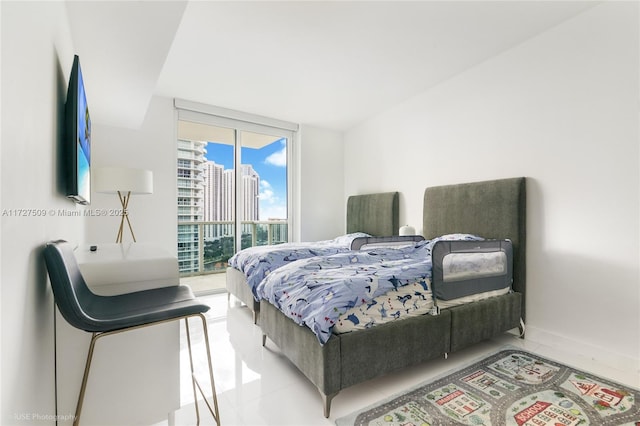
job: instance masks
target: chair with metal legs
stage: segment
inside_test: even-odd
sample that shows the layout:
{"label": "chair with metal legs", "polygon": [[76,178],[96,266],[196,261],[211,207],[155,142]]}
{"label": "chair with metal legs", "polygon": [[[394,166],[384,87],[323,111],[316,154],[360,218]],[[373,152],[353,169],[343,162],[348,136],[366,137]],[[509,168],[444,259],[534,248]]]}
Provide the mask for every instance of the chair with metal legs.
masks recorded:
{"label": "chair with metal legs", "polygon": [[[112,296],[102,296],[94,294],[87,286],[80,271],[71,245],[64,240],[48,242],[44,250],[44,256],[56,304],[61,314],[69,324],[76,328],[92,333],[89,349],[75,415],[74,426],[79,425],[80,417],[96,341],[102,337],[176,320],[185,320],[197,421],[199,425],[200,419],[196,389],[200,392],[217,425],[221,425],[214,382],[206,320],[204,313],[209,310],[209,306],[198,301],[188,286],[171,286]],[[207,355],[212,394],[213,407],[209,402],[195,376],[188,319],[192,317],[201,317]]]}

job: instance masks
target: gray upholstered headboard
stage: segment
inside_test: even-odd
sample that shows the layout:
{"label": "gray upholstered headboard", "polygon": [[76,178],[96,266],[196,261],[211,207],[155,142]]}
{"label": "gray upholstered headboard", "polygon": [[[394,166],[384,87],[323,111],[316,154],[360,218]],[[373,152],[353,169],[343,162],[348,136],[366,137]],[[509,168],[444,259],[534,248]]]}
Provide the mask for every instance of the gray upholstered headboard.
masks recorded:
{"label": "gray upholstered headboard", "polygon": [[374,236],[389,236],[398,235],[399,229],[399,196],[398,192],[381,193],[349,196],[347,203],[347,233],[360,232],[364,232]]}
{"label": "gray upholstered headboard", "polygon": [[427,239],[450,233],[469,233],[492,239],[511,239],[513,247],[513,290],[522,294],[522,319],[525,320],[526,280],[526,192],[525,177],[426,188],[424,196],[423,219],[423,235]]}

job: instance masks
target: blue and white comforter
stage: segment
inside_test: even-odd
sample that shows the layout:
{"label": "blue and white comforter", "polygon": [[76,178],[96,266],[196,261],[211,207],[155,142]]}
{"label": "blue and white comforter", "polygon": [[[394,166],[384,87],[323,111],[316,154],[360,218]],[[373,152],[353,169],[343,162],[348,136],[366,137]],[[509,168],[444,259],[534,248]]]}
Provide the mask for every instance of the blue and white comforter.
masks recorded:
{"label": "blue and white comforter", "polygon": [[417,280],[404,286],[396,288],[361,305],[352,308],[340,315],[332,330],[333,334],[342,334],[357,330],[367,329],[387,322],[399,320],[407,317],[424,315],[432,310],[434,303],[430,282],[427,278]]}
{"label": "blue and white comforter", "polygon": [[267,276],[259,284],[256,289],[256,294],[259,299],[266,299],[298,324],[308,326],[316,335],[320,343],[324,344],[328,340],[339,317],[349,309],[371,301],[395,288],[430,278],[432,273],[431,250],[436,241],[443,239],[455,239],[480,240],[481,238],[465,234],[456,234],[419,242],[411,246],[396,248],[381,248],[367,251],[338,253],[330,256],[308,258],[281,267]]}
{"label": "blue and white comforter", "polygon": [[334,239],[314,242],[289,243],[250,247],[239,252],[229,259],[229,265],[243,272],[256,300],[260,300],[256,297],[256,287],[268,274],[284,265],[297,260],[318,256],[326,256],[349,251],[353,240],[359,237],[369,237],[369,234],[359,232],[344,235]]}

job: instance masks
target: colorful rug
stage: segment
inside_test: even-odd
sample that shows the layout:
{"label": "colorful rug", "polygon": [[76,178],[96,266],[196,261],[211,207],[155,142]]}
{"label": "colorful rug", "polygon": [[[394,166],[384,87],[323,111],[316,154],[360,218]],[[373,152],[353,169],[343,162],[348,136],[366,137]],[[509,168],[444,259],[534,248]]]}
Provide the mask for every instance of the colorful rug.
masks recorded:
{"label": "colorful rug", "polygon": [[450,425],[563,426],[589,425],[596,426],[628,425],[640,426],[640,395],[639,391],[521,350],[507,349],[469,366],[428,383],[420,385],[412,390],[336,421],[337,426],[446,426]]}

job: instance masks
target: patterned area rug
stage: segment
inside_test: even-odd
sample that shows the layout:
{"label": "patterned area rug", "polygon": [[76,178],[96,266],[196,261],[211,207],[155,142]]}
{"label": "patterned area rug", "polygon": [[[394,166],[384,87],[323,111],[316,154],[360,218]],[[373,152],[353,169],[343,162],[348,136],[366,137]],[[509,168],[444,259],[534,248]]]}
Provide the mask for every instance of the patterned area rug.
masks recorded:
{"label": "patterned area rug", "polygon": [[469,425],[545,426],[588,425],[598,426],[625,425],[640,426],[640,392],[636,390],[517,349],[506,349],[460,370],[418,387],[406,393],[336,421],[337,426],[406,426]]}

